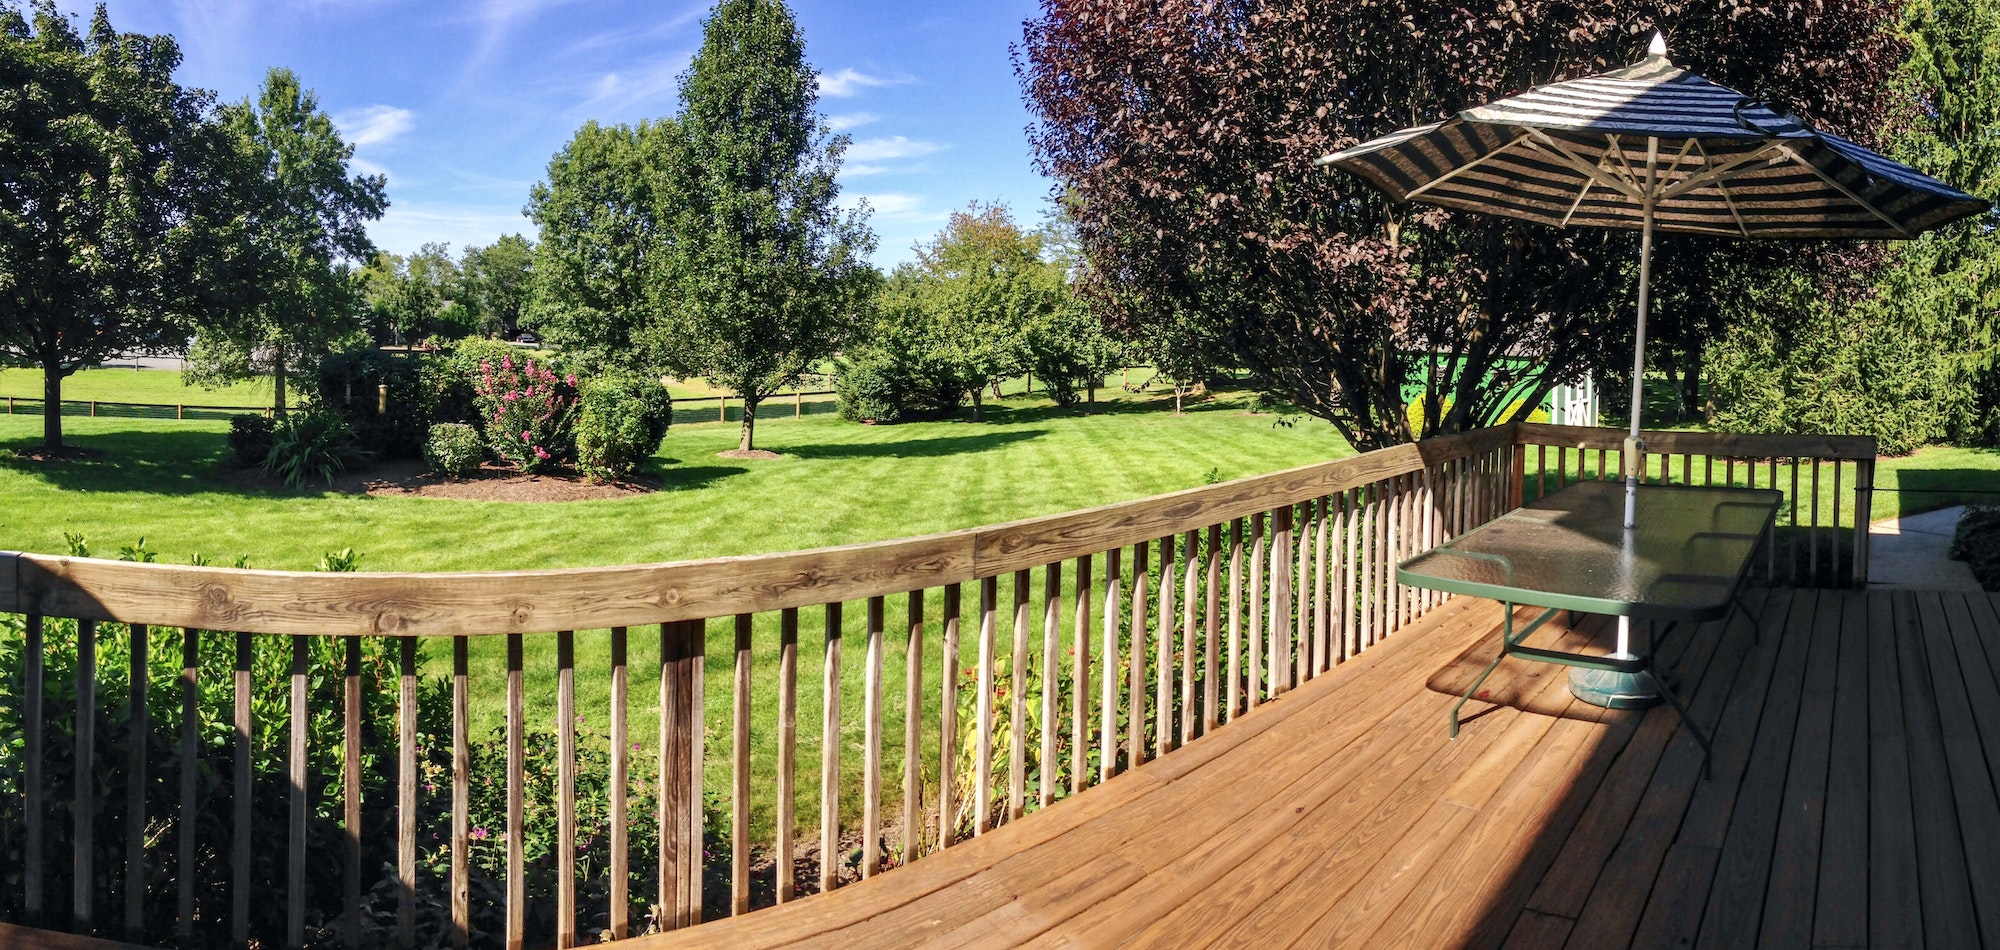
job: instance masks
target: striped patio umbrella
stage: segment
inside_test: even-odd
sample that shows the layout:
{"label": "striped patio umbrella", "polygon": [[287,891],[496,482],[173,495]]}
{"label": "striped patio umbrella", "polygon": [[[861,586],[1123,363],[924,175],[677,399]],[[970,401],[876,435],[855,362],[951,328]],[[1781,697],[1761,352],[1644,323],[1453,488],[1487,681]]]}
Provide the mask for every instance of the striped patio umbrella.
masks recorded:
{"label": "striped patio umbrella", "polygon": [[1650,264],[1654,230],[1744,238],[1904,238],[1989,209],[1987,203],[1838,136],[1813,130],[1798,119],[1670,63],[1663,36],[1655,34],[1647,57],[1626,68],[1549,85],[1462,112],[1454,118],[1393,133],[1316,160],[1359,175],[1394,199],[1504,215],[1559,227],[1585,226],[1642,230],[1631,430],[1626,447],[1626,526],[1633,526],[1646,326],[1650,305]]}
{"label": "striped patio umbrella", "polygon": [[[1315,164],[1341,168],[1360,176],[1398,202],[1413,201],[1514,217],[1550,225],[1636,229],[1642,232],[1630,432],[1624,446],[1626,541],[1631,543],[1640,474],[1642,390],[1654,230],[1746,238],[1822,238],[1902,239],[1989,209],[1987,203],[1838,136],[1813,130],[1795,117],[1671,64],[1663,36],[1655,33],[1647,57],[1623,69],[1544,86],[1464,112],[1443,122],[1406,129],[1318,159]],[[1631,675],[1575,670],[1572,692],[1599,705],[1645,700],[1652,690]],[[1620,617],[1616,656],[1631,657],[1628,618]]]}

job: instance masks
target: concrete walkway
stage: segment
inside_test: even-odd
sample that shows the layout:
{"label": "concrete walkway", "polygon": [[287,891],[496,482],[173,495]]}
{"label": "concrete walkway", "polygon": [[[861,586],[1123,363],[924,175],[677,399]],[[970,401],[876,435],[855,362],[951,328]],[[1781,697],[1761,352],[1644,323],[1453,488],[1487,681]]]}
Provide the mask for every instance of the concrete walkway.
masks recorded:
{"label": "concrete walkway", "polygon": [[1949,559],[1948,554],[1957,523],[1966,511],[1964,505],[1906,517],[1889,519],[1870,525],[1869,579],[1871,588],[1978,592],[1982,590],[1966,562]]}

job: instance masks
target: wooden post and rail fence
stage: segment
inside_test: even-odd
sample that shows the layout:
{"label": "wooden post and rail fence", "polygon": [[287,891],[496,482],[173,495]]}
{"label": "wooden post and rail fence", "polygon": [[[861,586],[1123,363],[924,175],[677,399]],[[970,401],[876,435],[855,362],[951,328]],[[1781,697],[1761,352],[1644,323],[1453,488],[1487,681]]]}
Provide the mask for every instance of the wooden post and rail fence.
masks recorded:
{"label": "wooden post and rail fence", "polygon": [[[1392,636],[1445,599],[1394,583],[1393,565],[1573,479],[1617,478],[1620,430],[1515,424],[1099,508],[941,534],[799,552],[632,566],[461,574],[323,574],[217,569],[0,552],[0,662],[13,652],[22,678],[0,727],[20,734],[0,815],[0,854],[19,856],[19,893],[0,896],[11,939],[70,947],[52,932],[89,933],[150,945],[559,946],[687,926],[882,874],[1049,807],[1227,725]],[[1762,572],[1773,582],[1844,586],[1865,578],[1872,438],[1650,433],[1649,481],[1774,486],[1786,492],[1791,526],[1771,547]],[[483,637],[505,642],[505,674],[475,681],[469,659]],[[503,728],[505,749],[474,744],[476,696]],[[537,689],[555,732],[530,731],[528,683]],[[602,679],[601,706],[580,707],[578,675]],[[579,740],[579,719],[606,722],[602,735]],[[323,681],[339,702],[313,701]]]}

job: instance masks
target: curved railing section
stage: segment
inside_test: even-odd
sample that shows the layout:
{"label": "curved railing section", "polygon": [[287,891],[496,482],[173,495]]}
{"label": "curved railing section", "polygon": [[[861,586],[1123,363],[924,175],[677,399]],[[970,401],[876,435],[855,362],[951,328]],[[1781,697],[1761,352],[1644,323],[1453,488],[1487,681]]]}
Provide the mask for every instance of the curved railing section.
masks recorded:
{"label": "curved railing section", "polygon": [[[1393,565],[1571,478],[1602,476],[1611,430],[1510,425],[1127,503],[931,536],[798,552],[607,568],[455,574],[319,574],[217,569],[0,552],[0,659],[9,676],[0,715],[0,774],[12,782],[0,814],[0,855],[20,869],[0,899],[0,919],[157,945],[563,945],[682,927],[871,877],[1060,802],[1222,726],[1392,635],[1443,599],[1393,582]],[[1664,481],[1716,468],[1791,475],[1850,466],[1848,513],[1865,510],[1873,441],[1652,434]],[[1865,529],[1848,542],[1814,510],[1807,540],[1837,565],[1865,564]]]}

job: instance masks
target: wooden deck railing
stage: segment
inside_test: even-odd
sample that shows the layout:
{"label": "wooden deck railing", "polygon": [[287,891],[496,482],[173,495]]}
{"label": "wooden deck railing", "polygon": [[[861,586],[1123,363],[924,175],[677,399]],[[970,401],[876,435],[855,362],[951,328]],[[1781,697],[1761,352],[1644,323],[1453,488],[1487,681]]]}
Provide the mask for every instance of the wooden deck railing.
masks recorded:
{"label": "wooden deck railing", "polygon": [[[1081,792],[1221,726],[1388,637],[1443,598],[1393,583],[1393,564],[1497,515],[1548,481],[1576,477],[1568,455],[1617,447],[1610,430],[1505,426],[1101,508],[937,535],[811,551],[627,567],[457,574],[299,574],[0,553],[0,619],[18,614],[19,703],[0,707],[20,735],[0,822],[0,857],[19,855],[18,894],[0,896],[0,918],[157,944],[557,945],[698,924],[706,913],[742,913],[914,861]],[[1684,474],[1712,459],[1787,459],[1786,472],[1857,462],[1856,488],[1868,484],[1860,440],[1654,435],[1653,448]],[[531,741],[528,688],[554,679],[553,737]],[[602,706],[578,700],[578,641],[601,660]],[[505,757],[472,741],[483,716],[504,723]],[[472,658],[497,655],[504,641],[504,677],[474,683]],[[315,737],[322,696],[338,696],[337,734]],[[656,706],[631,694],[633,665],[658,678]],[[493,836],[473,800],[503,784]],[[203,707],[203,683],[231,682],[226,708]],[[182,663],[148,654],[168,627]],[[123,672],[97,669],[101,654],[126,658]],[[579,724],[595,720],[603,735],[580,739]],[[277,681],[289,691],[259,705]]]}

